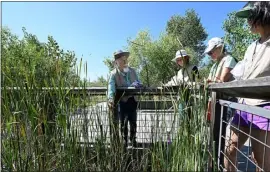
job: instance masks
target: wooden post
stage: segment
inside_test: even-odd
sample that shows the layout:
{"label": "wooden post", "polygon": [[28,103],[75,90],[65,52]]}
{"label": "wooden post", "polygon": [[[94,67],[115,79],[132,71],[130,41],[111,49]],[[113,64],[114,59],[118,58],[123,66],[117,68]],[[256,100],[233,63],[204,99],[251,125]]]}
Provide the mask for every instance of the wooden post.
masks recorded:
{"label": "wooden post", "polygon": [[[221,119],[221,109],[222,111],[221,105],[220,105],[218,100],[223,97],[220,95],[222,94],[217,94],[216,92],[212,92],[211,105],[211,122],[210,127],[211,133],[210,138],[211,142],[210,143],[212,151],[214,151],[213,158],[214,158],[214,162],[211,162],[211,167],[214,172],[215,168],[215,165],[219,165],[221,164],[223,165],[224,160],[224,156],[221,152],[220,155],[221,156],[218,156],[218,152],[221,151],[223,151],[225,146],[225,139],[223,138],[221,138],[220,143],[219,143],[219,138],[223,136],[222,135],[225,136],[226,132],[226,127],[228,126],[224,123],[222,123],[222,128],[220,128],[220,124],[221,120],[224,121],[226,121],[227,113],[227,107],[223,107],[223,114]],[[218,164],[218,159],[220,160],[220,164]],[[219,149],[219,145],[220,144],[220,151]],[[220,133],[220,129],[221,130],[221,136]]]}
{"label": "wooden post", "polygon": [[209,154],[210,154],[208,162],[208,172],[210,172],[214,171],[214,163],[213,158],[215,158],[213,154],[213,143],[214,139],[213,134],[214,130],[215,114],[216,98],[216,92],[211,92],[211,112],[210,125],[210,129],[209,146]]}

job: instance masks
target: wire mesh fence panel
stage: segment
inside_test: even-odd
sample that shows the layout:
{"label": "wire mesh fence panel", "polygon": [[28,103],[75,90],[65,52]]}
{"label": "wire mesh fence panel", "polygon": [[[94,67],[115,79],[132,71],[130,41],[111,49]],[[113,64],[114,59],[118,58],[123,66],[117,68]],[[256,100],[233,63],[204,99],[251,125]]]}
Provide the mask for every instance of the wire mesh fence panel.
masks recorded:
{"label": "wire mesh fence panel", "polygon": [[[179,115],[177,115],[175,110],[171,101],[166,101],[164,96],[149,95],[151,96],[138,96],[137,121],[137,133],[136,131],[137,142],[143,144],[148,144],[160,141],[164,142],[168,141],[168,139],[173,137],[176,133],[177,128],[179,119],[178,120]],[[86,105],[85,107],[79,107],[71,114],[69,118],[71,125],[71,127],[79,133],[79,142],[86,143],[93,143],[101,138],[105,139],[106,143],[109,143],[110,139],[109,114],[109,109],[107,103],[107,98],[105,95],[101,95],[93,94],[89,93],[84,101]],[[119,114],[118,115],[118,121],[119,119]],[[90,104],[86,102],[91,102]]]}
{"label": "wire mesh fence panel", "polygon": [[[228,169],[242,171],[269,171],[270,167],[269,161],[270,151],[270,135],[269,137],[270,129],[270,106],[265,105],[257,106],[250,106],[233,102],[220,100],[220,104],[225,107],[231,107],[234,111],[234,116],[227,120],[222,120],[220,128],[224,125],[226,126],[226,135],[220,135],[220,139],[221,138],[225,139],[225,147],[220,147],[219,150],[220,155],[224,156],[224,162],[220,162],[219,165],[220,170]],[[222,115],[227,115],[226,113]]]}

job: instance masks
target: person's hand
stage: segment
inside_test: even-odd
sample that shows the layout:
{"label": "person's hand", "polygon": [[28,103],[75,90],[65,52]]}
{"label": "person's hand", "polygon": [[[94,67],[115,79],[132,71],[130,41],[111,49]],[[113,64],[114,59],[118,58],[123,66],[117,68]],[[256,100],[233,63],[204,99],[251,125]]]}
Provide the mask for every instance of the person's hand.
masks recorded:
{"label": "person's hand", "polygon": [[209,86],[210,83],[212,83],[212,80],[204,78],[204,89],[206,90]]}
{"label": "person's hand", "polygon": [[211,120],[211,101],[208,101],[207,109],[206,113],[207,121],[210,122]]}
{"label": "person's hand", "polygon": [[110,109],[114,108],[114,100],[113,99],[109,99],[108,101],[108,105]]}
{"label": "person's hand", "polygon": [[212,82],[212,80],[208,79],[206,81],[208,84]]}
{"label": "person's hand", "polygon": [[172,86],[170,84],[166,83],[165,84],[163,83],[160,85],[163,87],[167,87]]}
{"label": "person's hand", "polygon": [[139,81],[135,81],[130,85],[133,87],[138,88],[142,88],[143,86]]}

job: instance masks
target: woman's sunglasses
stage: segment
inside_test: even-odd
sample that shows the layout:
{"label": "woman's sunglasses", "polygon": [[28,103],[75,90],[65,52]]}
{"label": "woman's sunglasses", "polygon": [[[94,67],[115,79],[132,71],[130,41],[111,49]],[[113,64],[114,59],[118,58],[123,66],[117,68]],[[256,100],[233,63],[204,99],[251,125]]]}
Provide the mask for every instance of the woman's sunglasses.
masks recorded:
{"label": "woman's sunglasses", "polygon": [[216,45],[212,50],[207,53],[210,57],[211,56],[215,50],[216,49]]}
{"label": "woman's sunglasses", "polygon": [[206,54],[210,55],[208,56],[211,56],[213,54],[213,50],[212,50]]}

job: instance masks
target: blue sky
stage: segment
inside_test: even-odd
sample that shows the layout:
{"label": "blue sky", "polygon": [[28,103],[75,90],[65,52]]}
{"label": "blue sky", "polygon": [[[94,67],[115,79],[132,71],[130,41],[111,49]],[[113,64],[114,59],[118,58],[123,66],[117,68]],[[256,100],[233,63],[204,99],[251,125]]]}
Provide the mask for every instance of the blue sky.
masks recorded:
{"label": "blue sky", "polygon": [[[208,34],[208,39],[215,36],[223,37],[222,23],[227,18],[227,14],[233,11],[239,10],[246,2],[2,2],[2,25],[10,28],[13,33],[22,36],[22,27],[26,27],[27,31],[37,36],[41,42],[46,42],[48,35],[53,36],[63,50],[74,50],[79,60],[82,56],[84,62],[87,62],[87,79],[93,80],[102,75],[106,77],[109,71],[103,62],[104,58],[112,55],[115,50],[121,49],[127,45],[127,38],[135,38],[137,33],[141,30],[145,29],[149,29],[153,38],[158,38],[161,32],[165,31],[167,21],[175,14],[184,15],[186,10],[193,8],[199,15],[202,23]],[[85,73],[80,76],[85,77]]]}

